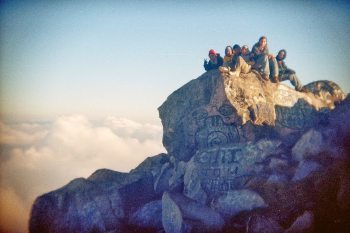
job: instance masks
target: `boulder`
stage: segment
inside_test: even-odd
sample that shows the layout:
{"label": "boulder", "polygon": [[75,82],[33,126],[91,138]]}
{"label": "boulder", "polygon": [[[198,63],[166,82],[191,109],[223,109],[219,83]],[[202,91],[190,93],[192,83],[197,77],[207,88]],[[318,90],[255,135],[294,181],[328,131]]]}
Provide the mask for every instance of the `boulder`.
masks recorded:
{"label": "boulder", "polygon": [[284,229],[274,220],[268,217],[264,216],[251,216],[247,224],[246,232],[249,233],[283,233],[284,231]]}
{"label": "boulder", "polygon": [[169,193],[165,192],[163,195],[162,200],[162,222],[164,229],[166,233],[184,233],[185,231],[184,223],[181,211],[177,204],[174,202]]}
{"label": "boulder", "polygon": [[129,219],[129,224],[135,226],[139,228],[139,231],[144,231],[150,229],[154,231],[158,230],[163,229],[162,224],[162,202],[161,200],[157,200],[148,203],[142,206],[136,211],[133,213]]}
{"label": "boulder", "polygon": [[219,197],[211,204],[213,208],[226,217],[230,218],[244,211],[250,211],[257,208],[267,208],[267,205],[264,200],[260,195],[253,191],[246,189],[241,190],[229,191],[225,194]]}
{"label": "boulder", "polygon": [[232,190],[243,189],[252,179],[266,176],[265,171],[267,171],[269,158],[268,157],[280,152],[279,146],[281,142],[277,141],[261,140],[254,144],[252,143],[229,145],[219,147],[215,147],[197,152],[187,164],[184,181],[184,191],[185,195],[202,203],[212,200],[212,198],[218,195],[224,194]]}
{"label": "boulder", "polygon": [[314,222],[314,216],[312,212],[310,211],[305,211],[302,215],[297,218],[293,223],[285,232],[286,233],[306,233],[311,232],[313,231],[312,227]]}
{"label": "boulder", "polygon": [[[319,125],[325,113],[323,109],[333,109],[337,103],[344,99],[345,95],[336,84],[328,81],[320,81],[306,86],[311,92],[305,93],[296,91],[282,84],[278,85],[274,83],[263,81],[254,73],[239,76],[221,75],[219,71],[211,71],[205,73],[197,79],[191,81],[170,95],[167,99],[159,108],[159,113],[163,126],[163,143],[168,152],[180,160],[189,161],[196,151],[212,147],[235,143],[242,143],[248,141],[257,141],[263,138],[279,138],[288,141],[289,144],[293,144],[299,133]],[[290,136],[296,133],[296,137]]]}

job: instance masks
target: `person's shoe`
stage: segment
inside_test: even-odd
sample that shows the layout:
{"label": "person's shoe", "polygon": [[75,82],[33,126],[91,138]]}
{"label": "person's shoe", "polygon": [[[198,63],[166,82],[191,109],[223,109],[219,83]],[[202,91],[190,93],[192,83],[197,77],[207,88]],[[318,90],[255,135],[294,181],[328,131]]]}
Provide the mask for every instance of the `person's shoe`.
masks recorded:
{"label": "person's shoe", "polygon": [[264,80],[268,81],[269,80],[269,76],[267,74],[263,74],[261,75]]}

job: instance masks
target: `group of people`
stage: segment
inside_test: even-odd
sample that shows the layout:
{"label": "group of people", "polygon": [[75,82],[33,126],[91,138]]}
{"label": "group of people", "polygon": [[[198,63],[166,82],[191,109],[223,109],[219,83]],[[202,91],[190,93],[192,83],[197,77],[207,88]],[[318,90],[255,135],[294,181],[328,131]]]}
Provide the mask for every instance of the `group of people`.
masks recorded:
{"label": "group of people", "polygon": [[263,79],[272,81],[278,83],[282,81],[289,80],[297,91],[305,91],[300,81],[296,75],[295,71],[287,67],[284,61],[287,54],[286,50],[283,49],[279,51],[276,57],[269,53],[269,50],[267,44],[267,38],[263,35],[250,51],[247,45],[242,46],[242,47],[236,44],[232,47],[228,45],[225,49],[225,55],[223,59],[213,48],[209,52],[209,61],[204,60],[204,67],[206,71],[216,69],[232,71],[235,71],[239,73],[248,73],[253,69],[259,72]]}

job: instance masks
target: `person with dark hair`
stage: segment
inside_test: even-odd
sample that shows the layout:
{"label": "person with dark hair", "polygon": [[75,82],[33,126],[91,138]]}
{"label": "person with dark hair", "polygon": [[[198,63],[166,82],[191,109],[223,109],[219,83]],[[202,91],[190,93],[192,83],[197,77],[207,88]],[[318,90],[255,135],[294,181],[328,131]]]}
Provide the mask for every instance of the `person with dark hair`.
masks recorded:
{"label": "person with dark hair", "polygon": [[210,49],[209,53],[208,55],[210,60],[208,62],[206,58],[204,61],[204,67],[206,71],[211,71],[209,70],[217,69],[221,66],[223,65],[223,59],[220,55],[220,54],[215,51],[214,49]]}
{"label": "person with dark hair", "polygon": [[279,74],[277,82],[282,81],[289,80],[291,83],[295,88],[295,90],[300,91],[304,91],[303,88],[303,86],[300,81],[296,75],[295,71],[287,67],[284,61],[287,55],[287,53],[285,49],[281,49],[278,53],[276,57],[277,62],[279,70]]}
{"label": "person with dark hair", "polygon": [[263,37],[260,37],[258,42],[253,46],[252,51],[252,55],[254,59],[255,64],[254,62],[253,68],[257,70],[261,73],[262,73],[262,77],[266,80],[269,80],[269,77],[274,79],[277,83],[278,75],[278,67],[277,62],[273,55],[269,54],[269,52],[267,44],[267,39],[265,36],[261,36]]}
{"label": "person with dark hair", "polygon": [[248,46],[247,45],[243,45],[241,49],[241,55],[242,57],[245,61],[246,62],[251,65],[255,64],[254,63],[251,52],[250,51]]}
{"label": "person with dark hair", "polygon": [[237,44],[236,43],[233,47],[233,56],[230,62],[225,62],[223,66],[220,70],[222,72],[231,72],[232,76],[233,75],[239,76],[241,72],[242,73],[246,74],[250,72],[251,70],[251,66],[245,62],[243,58],[241,56],[241,47]]}
{"label": "person with dark hair", "polygon": [[233,47],[233,52],[235,57],[236,56],[237,57],[241,55],[241,47],[237,44],[236,43]]}
{"label": "person with dark hair", "polygon": [[233,50],[231,46],[226,46],[225,51],[225,55],[223,59],[224,63],[231,62],[232,60],[233,54]]}

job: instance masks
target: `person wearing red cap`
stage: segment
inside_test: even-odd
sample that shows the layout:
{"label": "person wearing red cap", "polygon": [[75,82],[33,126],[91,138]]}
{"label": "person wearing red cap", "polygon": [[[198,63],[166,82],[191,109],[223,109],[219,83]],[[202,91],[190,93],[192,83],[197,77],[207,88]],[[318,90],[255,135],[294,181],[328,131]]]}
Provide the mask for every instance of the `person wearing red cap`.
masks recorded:
{"label": "person wearing red cap", "polygon": [[204,67],[206,71],[211,71],[209,70],[217,69],[221,66],[223,65],[223,59],[218,52],[217,54],[216,51],[214,49],[210,49],[209,54],[209,56],[208,54],[210,60],[208,62],[206,58],[204,61]]}

